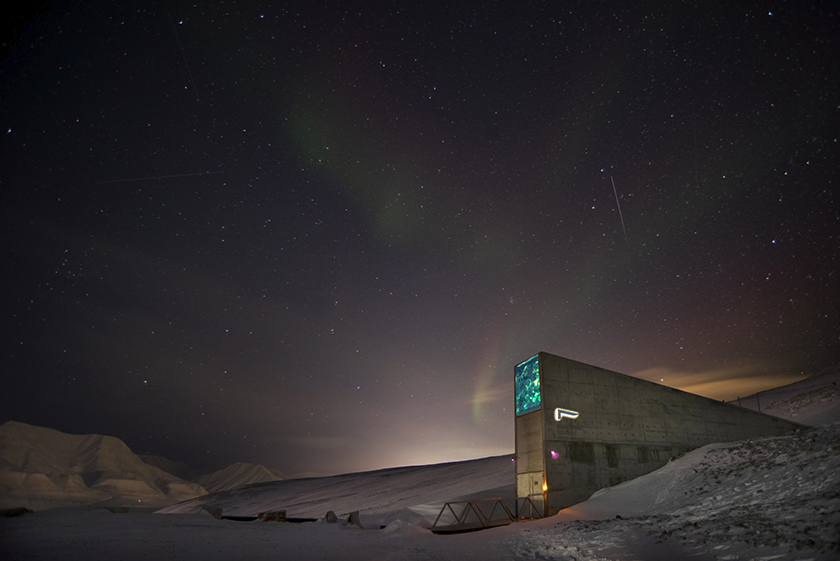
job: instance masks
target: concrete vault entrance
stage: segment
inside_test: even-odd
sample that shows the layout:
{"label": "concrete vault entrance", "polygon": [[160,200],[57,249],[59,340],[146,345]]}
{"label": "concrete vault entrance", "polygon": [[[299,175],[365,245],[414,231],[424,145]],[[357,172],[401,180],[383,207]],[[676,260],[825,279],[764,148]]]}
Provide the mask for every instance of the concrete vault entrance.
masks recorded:
{"label": "concrete vault entrance", "polygon": [[706,444],[741,440],[749,438],[780,435],[805,427],[796,423],[550,354],[541,352],[514,367],[515,389],[515,449],[517,497],[529,498],[548,515],[587,499],[596,491],[656,470],[673,457]]}

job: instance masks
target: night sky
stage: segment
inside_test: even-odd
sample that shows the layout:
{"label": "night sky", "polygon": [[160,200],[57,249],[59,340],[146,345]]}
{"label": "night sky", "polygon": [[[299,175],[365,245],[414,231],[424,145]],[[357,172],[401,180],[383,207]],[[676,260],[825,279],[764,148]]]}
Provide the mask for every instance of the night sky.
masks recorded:
{"label": "night sky", "polygon": [[236,461],[258,462],[295,477],[497,455],[513,451],[513,366],[541,350],[712,397],[729,400],[815,373],[840,361],[840,6],[834,1],[744,2],[621,2],[150,2],[60,1],[15,18],[5,15],[0,84],[0,206],[2,210],[2,377],[0,421],[10,419],[72,432],[118,435],[135,451],[160,454],[210,472]]}

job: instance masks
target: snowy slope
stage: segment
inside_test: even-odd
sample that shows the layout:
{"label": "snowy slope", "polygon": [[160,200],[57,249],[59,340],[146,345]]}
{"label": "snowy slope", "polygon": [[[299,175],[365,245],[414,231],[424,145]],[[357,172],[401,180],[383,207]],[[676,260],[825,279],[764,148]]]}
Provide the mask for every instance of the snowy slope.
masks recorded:
{"label": "snowy slope", "polygon": [[837,559],[840,553],[840,424],[836,423],[786,436],[702,447],[650,474],[596,493],[587,501],[563,511],[549,520],[539,522],[519,552],[537,556],[546,551],[557,551],[570,540],[602,555],[613,555],[616,550],[641,552],[656,548],[656,544],[680,544],[681,556],[708,555],[723,559],[777,558],[782,559]]}
{"label": "snowy slope", "polygon": [[237,462],[221,470],[205,475],[200,476],[194,481],[210,492],[216,492],[229,490],[253,484],[280,480],[281,478],[276,475],[266,467],[259,464]]}
{"label": "snowy slope", "polygon": [[[812,426],[840,421],[840,365],[836,365],[821,372],[797,382],[788,385],[740,398],[740,406],[758,411],[760,405],[761,412]],[[729,402],[738,405],[739,399]]]}
{"label": "snowy slope", "polygon": [[319,478],[289,480],[261,483],[238,489],[216,493],[183,502],[160,510],[161,514],[177,514],[198,513],[205,504],[222,508],[226,515],[252,515],[276,509],[285,509],[290,517],[323,517],[329,509],[340,516],[358,510],[374,524],[387,523],[390,515],[401,514],[419,521],[427,519],[415,511],[409,512],[410,507],[422,512],[433,511],[435,516],[444,502],[463,496],[491,492],[493,497],[504,493],[510,497],[513,491],[514,471],[511,455],[434,465],[404,467]]}
{"label": "snowy slope", "polygon": [[0,426],[0,508],[27,507],[35,510],[71,504],[85,504],[105,502],[109,504],[147,504],[151,506],[162,506],[207,493],[200,485],[185,481],[145,463],[117,438],[99,435],[71,435],[51,429],[10,421]]}

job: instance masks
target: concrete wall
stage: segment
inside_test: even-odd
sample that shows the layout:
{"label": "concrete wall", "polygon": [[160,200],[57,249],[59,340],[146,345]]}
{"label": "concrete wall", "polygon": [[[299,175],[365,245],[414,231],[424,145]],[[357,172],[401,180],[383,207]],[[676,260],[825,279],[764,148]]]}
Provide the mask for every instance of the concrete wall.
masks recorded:
{"label": "concrete wall", "polygon": [[[540,352],[541,409],[516,418],[517,491],[520,496],[535,495],[538,480],[546,484],[547,489],[543,494],[546,510],[550,514],[587,499],[595,491],[658,469],[672,457],[709,443],[734,441],[757,437],[780,435],[804,427],[795,423],[557,356]],[[556,407],[579,412],[577,419],[554,420]]]}

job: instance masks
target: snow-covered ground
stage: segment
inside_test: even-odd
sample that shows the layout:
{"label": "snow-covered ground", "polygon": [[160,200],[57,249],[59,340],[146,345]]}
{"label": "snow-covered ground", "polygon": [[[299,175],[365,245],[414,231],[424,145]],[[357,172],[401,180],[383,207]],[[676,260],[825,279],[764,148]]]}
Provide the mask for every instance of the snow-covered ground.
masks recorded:
{"label": "snow-covered ground", "polygon": [[[513,468],[508,457],[319,478],[263,483],[210,495],[162,509],[170,515],[134,508],[125,514],[92,507],[56,509],[0,520],[0,559],[299,559],[500,560],[504,559],[613,560],[734,559],[840,560],[840,421],[825,412],[837,411],[836,371],[817,386],[808,378],[778,393],[777,410],[808,419],[809,409],[819,408],[818,418],[833,422],[786,436],[704,446],[675,460],[656,472],[599,492],[589,499],[550,518],[465,534],[435,535],[428,530],[443,502],[463,496],[509,496]],[[349,511],[360,510],[363,529],[343,522],[283,523],[218,520],[199,510],[202,503],[221,507],[225,514],[249,514],[281,507],[290,516],[322,517],[331,509],[345,519]],[[761,394],[763,409],[768,391]]]}
{"label": "snow-covered ground", "polygon": [[396,468],[328,477],[267,482],[189,500],[158,510],[163,514],[197,514],[205,504],[222,509],[224,514],[233,516],[252,515],[279,509],[286,510],[289,517],[314,518],[323,517],[328,510],[345,517],[351,512],[359,510],[365,524],[377,527],[388,524],[397,518],[430,527],[445,501],[479,497],[504,497],[513,500],[515,474],[511,455],[452,463]]}
{"label": "snow-covered ground", "polygon": [[[686,557],[716,559],[840,559],[840,422],[787,436],[706,446],[691,452],[653,473],[596,493],[587,501],[563,511],[551,519],[553,526],[533,531],[519,551],[535,557],[556,558],[549,553],[569,541],[573,546],[588,545],[601,556],[612,559],[672,559]],[[684,551],[681,555],[673,556],[674,548]]]}

